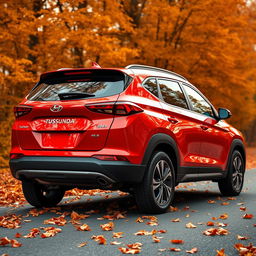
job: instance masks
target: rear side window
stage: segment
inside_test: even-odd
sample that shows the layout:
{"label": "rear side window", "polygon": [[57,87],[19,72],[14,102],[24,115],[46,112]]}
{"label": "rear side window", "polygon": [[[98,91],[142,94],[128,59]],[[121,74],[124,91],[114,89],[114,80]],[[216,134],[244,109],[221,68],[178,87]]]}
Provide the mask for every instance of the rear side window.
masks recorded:
{"label": "rear side window", "polygon": [[165,102],[169,104],[187,109],[189,109],[188,108],[185,97],[178,83],[168,80],[164,80],[160,79],[158,80],[159,84],[161,93],[163,98]]}
{"label": "rear side window", "polygon": [[32,101],[55,101],[60,100],[62,95],[65,95],[66,99],[93,98],[98,98],[110,96],[115,95],[120,93],[124,90],[125,86],[126,79],[125,74],[117,71],[106,71],[106,70],[102,72],[98,71],[73,72],[69,71],[58,73],[54,73],[49,75],[49,77],[44,77],[40,83],[32,90],[28,96],[28,99]]}
{"label": "rear side window", "polygon": [[190,100],[194,111],[199,113],[202,114],[209,116],[214,117],[213,111],[212,108],[208,102],[197,92],[193,89],[188,86],[184,85],[185,90]]}
{"label": "rear side window", "polygon": [[156,79],[152,78],[153,79],[148,79],[143,85],[146,89],[157,97],[158,97],[158,89]]}

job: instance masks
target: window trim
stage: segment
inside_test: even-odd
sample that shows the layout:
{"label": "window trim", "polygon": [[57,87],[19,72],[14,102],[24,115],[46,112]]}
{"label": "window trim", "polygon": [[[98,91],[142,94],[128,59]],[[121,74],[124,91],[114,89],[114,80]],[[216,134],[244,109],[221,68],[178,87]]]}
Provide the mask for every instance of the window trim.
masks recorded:
{"label": "window trim", "polygon": [[[160,93],[159,86],[157,80],[157,78],[153,76],[152,77],[148,77],[144,80],[143,80],[142,84],[141,84],[144,89],[149,93],[155,97],[155,98],[159,100],[160,99],[159,95],[160,97]],[[148,80],[152,80],[150,79],[155,79],[157,87],[157,92],[158,96],[155,95],[147,89],[144,85]]]}
{"label": "window trim", "polygon": [[181,81],[181,85],[184,91],[184,95],[185,94],[191,108],[190,110],[194,112],[195,113],[199,114],[203,116],[207,116],[194,110],[193,106],[189,97],[186,91],[185,86],[186,86],[198,93],[210,106],[212,110],[214,116],[210,116],[208,117],[213,118],[213,119],[218,120],[217,111],[212,104],[206,97],[202,92],[193,85],[188,83],[182,82]]}
{"label": "window trim", "polygon": [[[160,102],[162,102],[170,106],[179,108],[185,110],[191,110],[190,102],[188,102],[187,97],[187,96],[184,92],[182,85],[181,87],[181,82],[177,80],[168,78],[160,77],[156,77],[157,81],[158,89],[161,97],[158,98],[162,101]],[[177,83],[179,86],[181,90],[181,91],[184,95],[186,104],[187,104],[187,108],[182,107],[174,105],[169,103],[164,100],[160,89],[159,80],[165,80]]]}

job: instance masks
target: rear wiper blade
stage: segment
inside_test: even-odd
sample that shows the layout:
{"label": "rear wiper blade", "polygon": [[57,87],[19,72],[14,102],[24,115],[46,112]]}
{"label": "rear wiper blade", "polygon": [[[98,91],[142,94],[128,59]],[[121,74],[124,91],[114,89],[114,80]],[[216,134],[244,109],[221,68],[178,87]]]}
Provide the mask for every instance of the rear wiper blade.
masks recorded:
{"label": "rear wiper blade", "polygon": [[72,99],[76,99],[83,98],[92,97],[96,96],[94,94],[82,93],[59,93],[58,96],[61,100]]}

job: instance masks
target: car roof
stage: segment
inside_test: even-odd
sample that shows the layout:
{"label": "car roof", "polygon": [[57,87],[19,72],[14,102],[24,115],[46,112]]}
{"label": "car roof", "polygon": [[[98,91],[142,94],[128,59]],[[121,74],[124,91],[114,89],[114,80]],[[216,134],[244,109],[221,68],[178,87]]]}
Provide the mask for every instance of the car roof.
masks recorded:
{"label": "car roof", "polygon": [[168,78],[176,79],[187,82],[189,81],[184,77],[181,75],[171,71],[164,69],[156,67],[144,65],[134,64],[130,65],[125,67],[125,68],[133,71],[136,75],[151,76],[162,76]]}
{"label": "car roof", "polygon": [[145,78],[153,76],[154,77],[162,77],[174,79],[189,83],[187,79],[181,75],[171,71],[164,69],[156,67],[144,65],[137,64],[133,64],[125,67],[126,68],[101,68],[97,63],[91,67],[85,68],[61,68],[57,70],[45,72],[46,73],[41,74],[41,78],[45,77],[53,73],[61,73],[73,71],[77,72],[81,71],[80,72],[92,70],[113,70],[120,71],[128,75],[133,77],[136,76],[141,76]]}

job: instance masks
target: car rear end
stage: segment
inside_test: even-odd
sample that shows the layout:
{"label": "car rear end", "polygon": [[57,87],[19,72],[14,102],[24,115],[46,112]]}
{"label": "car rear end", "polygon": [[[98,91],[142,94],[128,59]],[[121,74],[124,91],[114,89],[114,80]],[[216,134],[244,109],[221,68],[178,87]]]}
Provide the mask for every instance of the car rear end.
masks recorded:
{"label": "car rear end", "polygon": [[118,101],[120,94],[124,94],[128,86],[132,83],[133,78],[121,70],[93,68],[95,69],[69,69],[46,73],[40,76],[40,80],[25,99],[14,109],[16,117],[12,132],[12,148],[10,156],[10,166],[13,176],[22,180],[32,180],[42,184],[53,184],[57,185],[93,187],[110,187],[123,181],[133,182],[142,178],[144,171],[144,166],[135,162],[130,158],[129,149],[118,147],[118,142],[127,138],[114,138],[114,142],[108,141],[109,134],[115,118],[123,117],[126,121],[128,116],[135,115],[144,111],[133,102]]}

